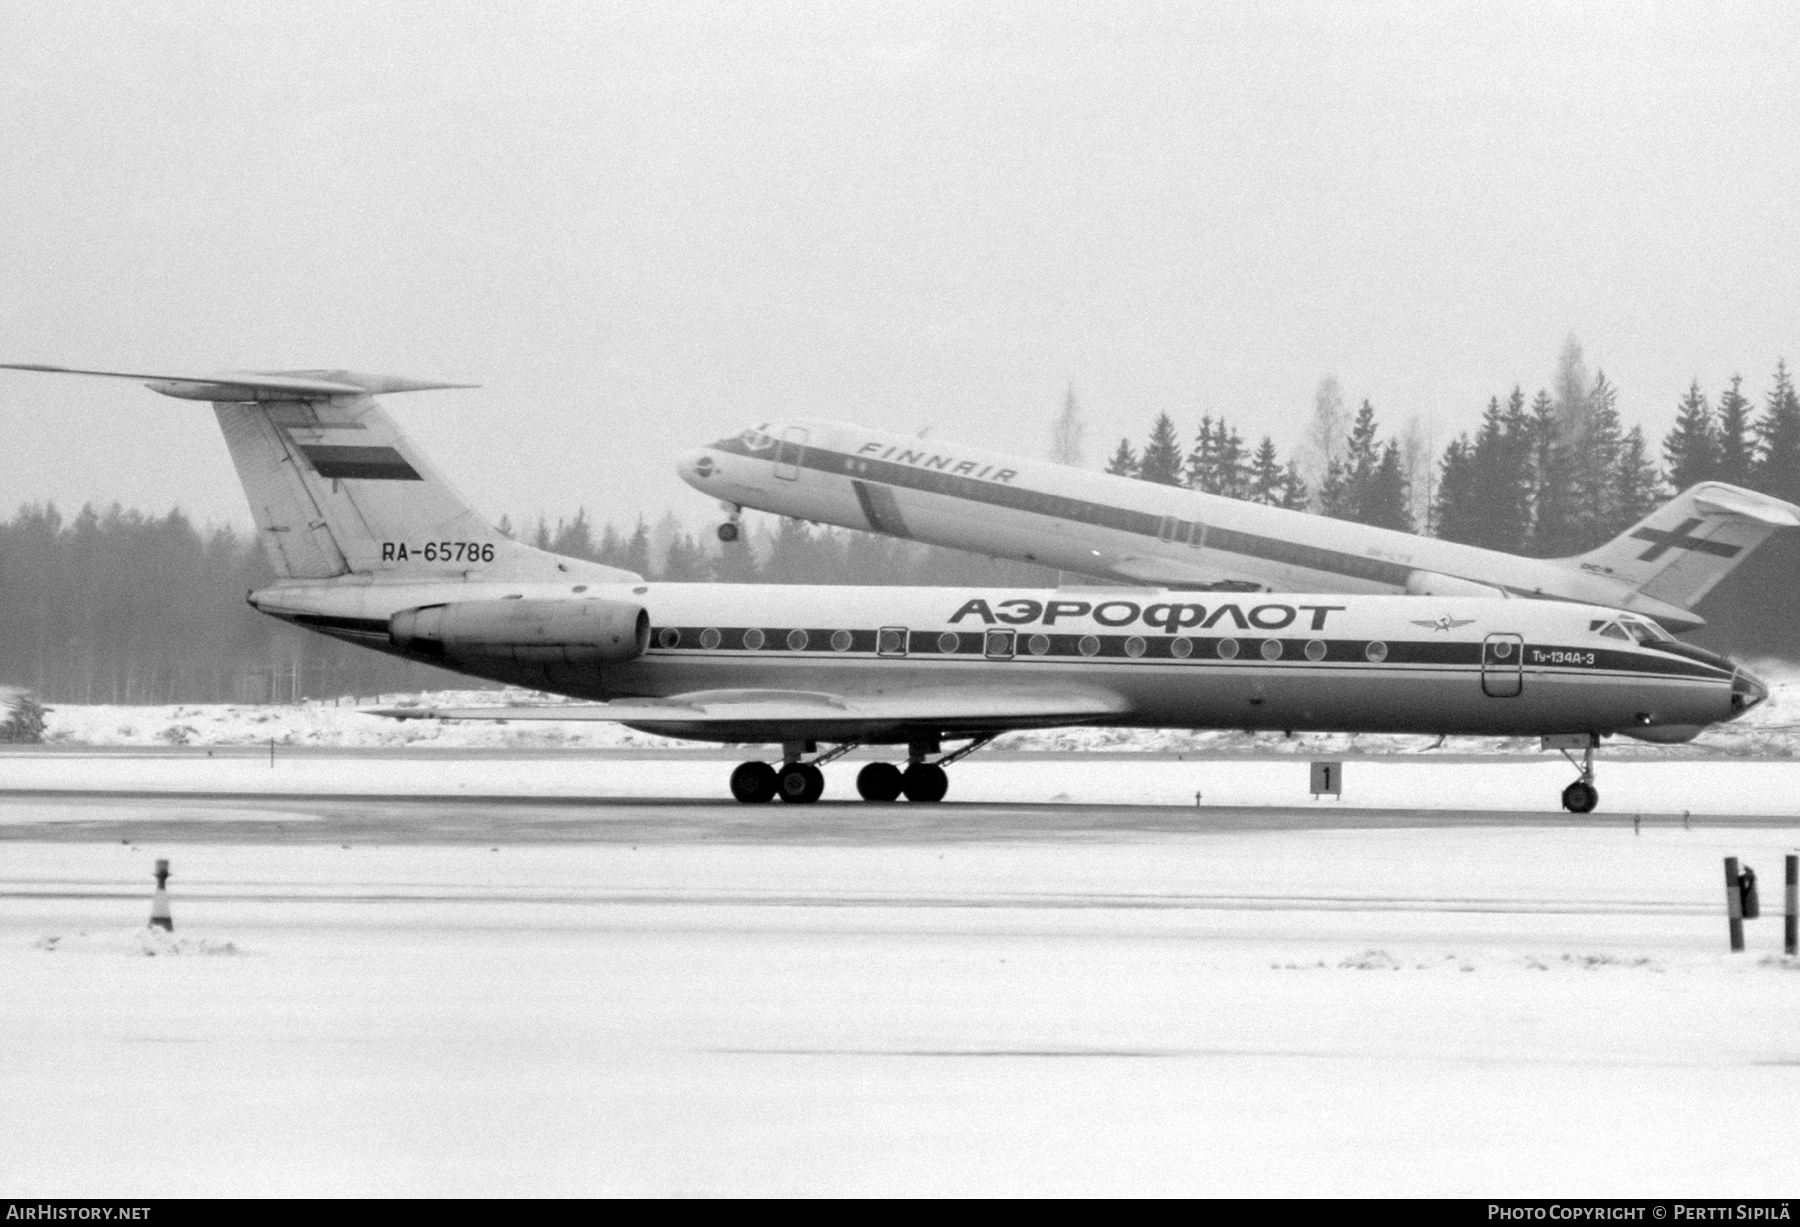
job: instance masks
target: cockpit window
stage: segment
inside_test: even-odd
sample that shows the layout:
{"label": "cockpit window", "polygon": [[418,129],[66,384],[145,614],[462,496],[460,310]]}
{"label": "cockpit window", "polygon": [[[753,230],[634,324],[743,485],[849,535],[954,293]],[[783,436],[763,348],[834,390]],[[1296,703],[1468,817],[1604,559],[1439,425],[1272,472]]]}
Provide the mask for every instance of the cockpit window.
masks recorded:
{"label": "cockpit window", "polygon": [[738,434],[715,442],[712,446],[721,450],[734,451],[741,450],[753,455],[774,450],[777,441],[769,432],[768,423],[762,426],[746,429]]}
{"label": "cockpit window", "polygon": [[1632,637],[1617,621],[1607,623],[1598,631],[1602,636],[1630,642]]}
{"label": "cockpit window", "polygon": [[1634,618],[1623,618],[1618,621],[1638,643],[1651,646],[1675,642],[1675,638],[1652,621]]}

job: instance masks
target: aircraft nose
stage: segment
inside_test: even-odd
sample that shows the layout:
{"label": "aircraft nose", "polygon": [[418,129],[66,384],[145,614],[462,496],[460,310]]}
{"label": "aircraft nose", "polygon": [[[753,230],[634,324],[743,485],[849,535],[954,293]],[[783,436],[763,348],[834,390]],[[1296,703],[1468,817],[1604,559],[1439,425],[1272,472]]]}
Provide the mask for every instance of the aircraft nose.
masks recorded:
{"label": "aircraft nose", "polygon": [[1738,665],[1734,674],[1732,688],[1732,707],[1734,715],[1740,715],[1764,701],[1768,695],[1768,688],[1763,682]]}
{"label": "aircraft nose", "polygon": [[686,483],[705,490],[707,481],[718,471],[718,466],[710,449],[698,448],[683,455],[677,463],[677,473]]}

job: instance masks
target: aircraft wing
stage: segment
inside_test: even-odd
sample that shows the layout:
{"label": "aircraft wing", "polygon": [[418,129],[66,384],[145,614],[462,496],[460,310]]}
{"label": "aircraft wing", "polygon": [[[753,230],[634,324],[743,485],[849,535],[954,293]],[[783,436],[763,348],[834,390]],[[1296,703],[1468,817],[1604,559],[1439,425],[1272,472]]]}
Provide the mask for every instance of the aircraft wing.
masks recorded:
{"label": "aircraft wing", "polygon": [[1072,688],[967,688],[922,688],[893,694],[849,695],[783,690],[721,690],[696,692],[659,699],[624,699],[606,703],[464,708],[383,708],[369,713],[401,720],[420,719],[511,721],[611,721],[648,731],[707,740],[770,741],[875,737],[911,730],[937,732],[986,732],[1104,721],[1129,710],[1125,699],[1109,691]]}
{"label": "aircraft wing", "polygon": [[1192,564],[1179,559],[1148,555],[1119,555],[1104,559],[1101,566],[1107,574],[1155,586],[1214,583],[1223,578],[1215,569]]}

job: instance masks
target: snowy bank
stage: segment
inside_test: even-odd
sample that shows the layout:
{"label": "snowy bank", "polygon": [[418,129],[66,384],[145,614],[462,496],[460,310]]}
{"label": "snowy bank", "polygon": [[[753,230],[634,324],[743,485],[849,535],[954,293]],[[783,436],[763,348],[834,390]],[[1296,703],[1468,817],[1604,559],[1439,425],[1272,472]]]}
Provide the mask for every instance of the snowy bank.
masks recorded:
{"label": "snowy bank", "polygon": [[[373,707],[474,707],[565,702],[553,696],[519,690],[471,690],[383,696],[361,700],[314,700],[294,705],[199,704],[143,706],[57,704],[48,709],[44,737],[47,744],[104,747],[283,745],[340,748],[547,749],[617,749],[694,748],[696,743],[652,736],[606,722],[534,723],[396,721],[369,714]],[[1229,754],[1302,756],[1417,753],[1435,747],[1435,737],[1379,735],[1245,733],[1241,731],[1130,730],[1086,727],[1007,734],[994,743],[995,750],[1106,751],[1197,755]],[[1715,727],[1687,747],[1654,746],[1617,737],[1608,743],[1609,756],[1789,758],[1800,756],[1800,669],[1785,662],[1755,662],[1749,667],[1770,684],[1770,698],[1742,720]],[[1508,755],[1541,753],[1533,738],[1457,738],[1438,748],[1451,752]]]}

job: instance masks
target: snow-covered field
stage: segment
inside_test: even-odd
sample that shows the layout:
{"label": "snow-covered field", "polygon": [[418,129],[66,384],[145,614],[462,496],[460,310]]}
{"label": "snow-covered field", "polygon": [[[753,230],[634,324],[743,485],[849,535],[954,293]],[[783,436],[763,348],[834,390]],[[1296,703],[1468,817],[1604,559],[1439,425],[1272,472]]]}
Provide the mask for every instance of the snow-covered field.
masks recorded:
{"label": "snow-covered field", "polygon": [[[1502,1196],[1785,1196],[1794,1179],[1792,1106],[1800,1097],[1800,968],[1778,956],[1779,920],[1752,922],[1748,954],[1726,954],[1718,858],[1741,854],[1771,881],[1800,832],[1622,828],[1273,832],[996,844],[758,846],[401,847],[7,844],[0,881],[0,1196],[712,1193],[1415,1194]],[[153,856],[173,857],[174,935],[143,931]]]}
{"label": "snow-covered field", "polygon": [[[569,838],[587,843],[510,842],[503,806],[458,805],[492,841],[366,845],[307,830],[334,820],[290,796],[720,798],[733,752],[663,754],[659,741],[606,725],[543,727],[384,722],[350,708],[60,708],[51,714],[52,745],[0,751],[0,1197],[506,1194],[1477,1194],[1486,1197],[1782,1196],[1793,1181],[1792,1105],[1800,1100],[1800,964],[1779,954],[1781,854],[1800,844],[1800,764],[1786,710],[1800,710],[1800,688],[1786,676],[1748,724],[1709,732],[1704,750],[1607,750],[1599,770],[1605,825],[1564,824],[1556,796],[1571,772],[1531,744],[1117,733],[1103,729],[1009,739],[1019,749],[1142,750],[1162,753],[977,755],[954,767],[951,800],[1010,804],[968,811],[954,834],[932,827],[950,807],[719,808],[753,821],[697,824],[693,804],[572,806]],[[1721,857],[1739,855],[1761,873],[1767,919],[1749,923],[1750,951],[1726,953]],[[1381,827],[1380,809],[1541,811],[1518,825]],[[1342,801],[1311,801],[1305,762],[1269,758],[1349,755]],[[1306,807],[1315,829],[1208,820],[1211,806]],[[141,928],[158,856],[173,861],[172,935]],[[1194,815],[1185,823],[1107,824],[1105,806],[1153,803]],[[282,824],[235,823],[237,843],[206,834],[211,818],[269,811]],[[827,766],[827,800],[850,798],[857,761]],[[269,803],[183,800],[132,793],[271,794]],[[96,820],[86,842],[44,840],[44,826]],[[628,810],[650,839],[611,838],[598,828]],[[1692,811],[1692,823],[1645,823],[1640,835],[1629,816]],[[1010,815],[1004,830],[968,832],[985,811]],[[419,697],[422,702],[505,701],[493,693]],[[1012,808],[1033,801],[1097,806],[1087,812]],[[554,748],[642,748],[642,753],[544,754]],[[1758,823],[1721,828],[1707,815],[1754,814]],[[764,839],[754,819],[786,825],[781,840]]]}
{"label": "snow-covered field", "polygon": [[[481,722],[395,721],[367,714],[372,706],[459,707],[555,702],[553,697],[520,691],[473,690],[364,698],[361,708],[348,701],[312,701],[295,705],[52,705],[46,721],[45,739],[51,744],[97,746],[243,746],[261,744],[347,748],[402,747],[459,749],[482,748],[546,749],[692,747],[695,743],[659,738],[602,722],[508,724]],[[1420,752],[1436,741],[1430,737],[1244,734],[1240,731],[1185,732],[1078,728],[1010,734],[995,741],[993,749],[1080,751],[1098,749],[1198,754],[1383,754]],[[1771,687],[1771,698],[1743,719],[1711,729],[1690,746],[1672,749],[1618,738],[1609,743],[1609,753],[1655,758],[1713,756],[1793,758],[1800,754],[1800,669],[1785,662],[1764,661],[1750,665]],[[1536,739],[1460,738],[1442,748],[1457,753],[1537,754]]]}

